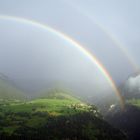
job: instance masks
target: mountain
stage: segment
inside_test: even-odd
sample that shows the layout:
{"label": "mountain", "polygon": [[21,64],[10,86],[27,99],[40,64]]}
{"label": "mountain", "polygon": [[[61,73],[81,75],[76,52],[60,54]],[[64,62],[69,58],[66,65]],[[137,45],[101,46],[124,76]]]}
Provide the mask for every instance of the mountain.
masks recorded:
{"label": "mountain", "polygon": [[23,99],[24,98],[24,94],[19,89],[14,86],[14,82],[13,84],[12,82],[8,77],[8,76],[3,75],[5,74],[0,73],[0,99]]}
{"label": "mountain", "polygon": [[50,99],[48,98],[57,99],[65,99],[74,100],[78,100],[78,97],[74,96],[73,95],[72,93],[67,90],[60,89],[56,88],[55,88],[53,89],[52,89],[48,91],[49,90],[42,91],[38,97],[39,98],[45,98]]}
{"label": "mountain", "polygon": [[[119,107],[117,106],[115,106],[111,109],[110,109],[105,118],[110,124],[116,128],[121,130],[127,135],[129,140],[140,140],[140,134],[139,136],[140,128],[140,109],[139,104],[136,105],[135,103],[133,106],[133,100],[130,104],[130,102],[125,105],[125,109],[123,110],[119,109]],[[140,102],[140,100],[138,101],[136,102]]]}

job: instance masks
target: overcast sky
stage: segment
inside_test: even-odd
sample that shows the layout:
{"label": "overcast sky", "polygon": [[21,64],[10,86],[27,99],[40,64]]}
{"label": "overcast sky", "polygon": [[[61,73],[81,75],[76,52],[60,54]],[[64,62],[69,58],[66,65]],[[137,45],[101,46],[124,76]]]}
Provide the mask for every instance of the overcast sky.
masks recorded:
{"label": "overcast sky", "polygon": [[[139,25],[140,19],[140,9],[139,8],[140,4],[139,0],[98,0],[58,0],[26,0],[22,1],[14,0],[0,0],[0,15],[6,15],[22,17],[35,20],[42,23],[45,23],[54,28],[66,34],[81,44],[97,57],[98,60],[102,63],[118,85],[124,81],[128,76],[136,71],[123,51],[118,47],[116,42],[113,41],[111,37],[113,37],[120,42],[125,50],[127,50],[138,65],[140,64],[139,58],[140,46],[139,48],[140,40],[139,38],[140,34],[140,29]],[[0,19],[0,71],[8,75],[16,80],[18,79],[28,79],[29,83],[24,81],[24,86],[29,87],[39,85],[55,83],[67,83],[67,85],[77,86],[76,89],[85,90],[85,92],[93,92],[93,85],[98,87],[98,93],[100,88],[104,91],[103,84],[107,88],[108,86],[103,76],[98,70],[94,64],[90,62],[82,53],[59,37],[59,39],[54,35],[39,28],[13,21]],[[86,85],[86,88],[81,88],[81,85]],[[23,80],[17,82],[23,84]]]}

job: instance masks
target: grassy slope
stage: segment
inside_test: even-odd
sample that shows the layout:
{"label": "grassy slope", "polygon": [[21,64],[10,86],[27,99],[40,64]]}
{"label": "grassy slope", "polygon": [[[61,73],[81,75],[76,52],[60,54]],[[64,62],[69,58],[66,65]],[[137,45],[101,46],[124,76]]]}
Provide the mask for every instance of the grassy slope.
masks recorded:
{"label": "grassy slope", "polygon": [[140,99],[130,99],[132,100],[127,100],[127,103],[129,103],[138,107],[140,107]]}
{"label": "grassy slope", "polygon": [[[83,103],[79,100],[69,96],[69,98],[61,99],[54,98],[52,99],[37,99],[25,102],[11,101],[7,101],[7,105],[5,105],[3,107],[4,110],[10,111],[16,113],[21,112],[25,112],[29,113],[33,111],[34,112],[47,112],[52,114],[61,115],[71,114],[75,113],[79,111],[85,111],[89,109],[89,106]],[[4,101],[5,103],[6,104],[6,101]]]}
{"label": "grassy slope", "polygon": [[[16,135],[30,136],[35,137],[33,136],[37,133],[35,132],[42,132],[36,135],[39,137],[39,135],[44,138],[45,137],[51,137],[48,139],[65,139],[72,136],[73,134],[73,137],[77,137],[81,136],[82,137],[77,139],[79,140],[86,139],[93,140],[97,140],[98,137],[102,137],[100,139],[114,140],[115,138],[119,140],[121,140],[125,139],[123,134],[119,131],[114,129],[100,118],[98,115],[98,112],[96,113],[93,106],[90,106],[85,104],[79,100],[69,95],[64,93],[63,93],[58,94],[60,95],[56,94],[51,95],[51,93],[48,98],[39,99],[35,99],[30,101],[22,102],[24,101],[14,100],[0,100],[0,134],[3,133],[7,136]],[[83,113],[87,113],[88,114],[83,114]],[[76,138],[72,138],[70,139],[74,139]],[[78,127],[79,129],[76,128]]]}
{"label": "grassy slope", "polygon": [[31,127],[37,127],[44,124],[46,121],[47,116],[64,116],[73,115],[82,112],[88,112],[90,108],[91,107],[83,103],[79,100],[69,95],[61,93],[60,96],[56,95],[56,94],[52,96],[47,99],[46,98],[40,99],[35,99],[30,101],[10,100],[0,99],[0,111],[1,109],[0,117],[5,116],[4,114],[8,114],[6,113],[10,114],[3,118],[5,123],[9,126],[7,126],[3,127],[3,131],[9,134],[12,134],[19,126],[18,122],[26,124],[26,126]]}

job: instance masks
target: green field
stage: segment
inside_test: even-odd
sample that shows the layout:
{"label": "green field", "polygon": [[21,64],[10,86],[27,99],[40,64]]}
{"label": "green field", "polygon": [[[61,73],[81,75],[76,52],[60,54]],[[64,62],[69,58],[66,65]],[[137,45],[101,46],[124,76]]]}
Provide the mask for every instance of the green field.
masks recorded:
{"label": "green field", "polygon": [[127,103],[129,103],[138,107],[140,107],[140,99],[130,99],[132,100],[127,100]]}
{"label": "green field", "polygon": [[6,112],[20,113],[21,112],[27,113],[34,112],[47,112],[51,114],[55,114],[62,115],[72,114],[81,111],[89,111],[91,107],[83,103],[78,100],[62,99],[36,99],[34,100],[29,101],[11,100],[0,100],[1,107],[0,108],[2,110]]}

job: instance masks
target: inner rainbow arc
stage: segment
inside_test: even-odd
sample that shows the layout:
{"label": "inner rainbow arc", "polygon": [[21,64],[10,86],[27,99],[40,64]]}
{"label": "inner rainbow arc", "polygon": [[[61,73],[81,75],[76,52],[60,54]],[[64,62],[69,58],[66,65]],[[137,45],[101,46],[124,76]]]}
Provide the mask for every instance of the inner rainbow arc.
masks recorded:
{"label": "inner rainbow arc", "polygon": [[44,23],[41,23],[37,21],[33,20],[20,17],[4,15],[0,15],[0,19],[3,20],[11,20],[24,23],[33,25],[34,26],[41,28],[48,31],[49,32],[50,32],[54,34],[60,38],[63,39],[69,43],[74,46],[78,49],[92,61],[100,71],[105,78],[108,82],[112,88],[119,99],[121,107],[124,108],[124,101],[116,85],[115,84],[115,83],[110,75],[102,64],[98,61],[96,57],[85,48],[78,42],[71,38],[67,35],[51,27]]}

